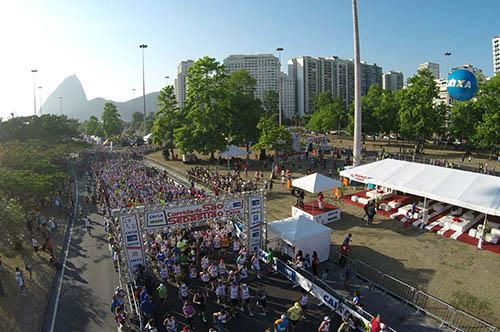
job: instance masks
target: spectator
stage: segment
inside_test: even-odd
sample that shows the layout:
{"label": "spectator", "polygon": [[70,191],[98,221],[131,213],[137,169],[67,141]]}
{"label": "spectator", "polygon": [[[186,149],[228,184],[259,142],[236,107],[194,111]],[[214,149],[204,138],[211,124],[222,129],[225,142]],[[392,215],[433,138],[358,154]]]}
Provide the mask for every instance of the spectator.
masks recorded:
{"label": "spectator", "polygon": [[318,268],[320,261],[318,255],[316,251],[313,251],[311,266],[312,266],[312,271],[313,275],[317,277],[318,275]]}
{"label": "spectator", "polygon": [[371,225],[374,217],[376,213],[376,208],[374,203],[373,201],[368,205],[367,212],[367,217],[368,219],[367,224],[370,225]]}
{"label": "spectator", "polygon": [[330,325],[331,319],[327,316],[325,316],[324,319],[319,326],[317,330],[317,332],[330,332]]}
{"label": "spectator", "polygon": [[166,329],[167,332],[177,332],[177,323],[174,315],[170,314],[169,314],[167,318],[163,321],[163,325]]}
{"label": "spectator", "polygon": [[352,234],[350,233],[344,238],[343,245],[350,245],[350,243],[352,240]]}
{"label": "spectator", "polygon": [[33,235],[32,240],[32,245],[34,249],[35,253],[38,253],[39,248],[39,244],[36,238]]}
{"label": "spectator", "polygon": [[23,296],[27,295],[24,278],[22,272],[19,267],[16,267],[15,271],[15,275],[16,283],[20,290],[22,296],[23,294]]}
{"label": "spectator", "polygon": [[224,326],[227,322],[229,318],[229,316],[226,310],[222,309],[222,310],[213,314],[213,320],[218,332],[223,332],[224,330]]}
{"label": "spectator", "polygon": [[190,329],[194,329],[193,324],[193,318],[196,313],[195,309],[194,308],[190,302],[186,301],[185,300],[183,307],[182,306],[182,311],[187,321],[188,325]]}
{"label": "spectator", "polygon": [[294,305],[287,310],[287,314],[290,319],[290,326],[293,331],[295,331],[297,327],[297,324],[299,320],[304,318],[301,306],[299,302],[295,302]]}
{"label": "spectator", "polygon": [[381,330],[381,319],[380,314],[378,314],[372,318],[371,323],[371,332],[380,332]]}

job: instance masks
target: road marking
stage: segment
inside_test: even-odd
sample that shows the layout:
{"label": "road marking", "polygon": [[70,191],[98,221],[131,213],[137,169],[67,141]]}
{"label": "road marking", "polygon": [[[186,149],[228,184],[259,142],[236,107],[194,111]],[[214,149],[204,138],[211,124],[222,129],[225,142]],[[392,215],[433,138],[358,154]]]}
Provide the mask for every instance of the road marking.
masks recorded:
{"label": "road marking", "polygon": [[65,265],[68,254],[71,241],[74,223],[78,212],[78,205],[79,195],[78,180],[75,174],[76,196],[76,201],[75,205],[74,214],[70,227],[70,231],[69,235],[68,244],[65,251],[59,283],[56,294],[56,298],[54,308],[53,314],[49,331],[53,332],[55,325],[56,315],[57,317],[58,306],[61,288],[62,288],[62,283],[65,271]]}

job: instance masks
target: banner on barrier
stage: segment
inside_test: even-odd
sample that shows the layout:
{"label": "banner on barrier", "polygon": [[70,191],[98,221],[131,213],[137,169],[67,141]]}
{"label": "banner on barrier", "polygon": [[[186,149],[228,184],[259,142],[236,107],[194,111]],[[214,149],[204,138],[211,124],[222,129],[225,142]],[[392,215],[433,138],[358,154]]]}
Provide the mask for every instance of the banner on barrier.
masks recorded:
{"label": "banner on barrier", "polygon": [[132,278],[139,265],[144,265],[145,261],[144,252],[142,244],[142,239],[139,224],[136,215],[125,215],[120,217],[120,221],[123,241],[126,256],[129,274]]}
{"label": "banner on barrier", "polygon": [[162,227],[166,227],[167,225],[167,219],[165,213],[165,211],[157,211],[153,212],[146,212],[145,215],[145,224],[147,229],[152,229]]}

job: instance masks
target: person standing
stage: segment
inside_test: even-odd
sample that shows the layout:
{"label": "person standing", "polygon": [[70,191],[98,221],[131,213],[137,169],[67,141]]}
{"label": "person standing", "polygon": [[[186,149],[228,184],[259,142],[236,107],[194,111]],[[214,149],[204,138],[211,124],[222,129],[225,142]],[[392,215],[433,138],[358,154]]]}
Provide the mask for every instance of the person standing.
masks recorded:
{"label": "person standing", "polygon": [[165,327],[167,332],[177,332],[177,323],[174,315],[170,314],[163,322],[163,326]]}
{"label": "person standing", "polygon": [[290,326],[292,331],[296,331],[298,321],[303,318],[303,314],[301,306],[299,302],[295,302],[294,305],[287,310],[287,314],[290,319]]}
{"label": "person standing", "polygon": [[313,275],[317,277],[319,273],[318,271],[318,267],[320,262],[318,255],[316,251],[313,251],[311,266],[312,266],[312,271]]}
{"label": "person standing", "polygon": [[244,303],[245,303],[248,310],[249,316],[253,317],[254,315],[251,309],[250,302],[250,290],[247,284],[246,283],[242,283],[240,287],[240,296],[242,300],[242,304],[241,309],[242,313],[244,311],[243,304]]}
{"label": "person standing", "polygon": [[15,275],[16,283],[20,290],[22,296],[23,294],[23,296],[27,295],[26,290],[24,278],[22,272],[19,267],[16,267],[15,271]]}
{"label": "person standing", "polygon": [[374,202],[371,202],[368,207],[367,210],[367,217],[368,219],[367,224],[370,225],[372,224],[374,217],[376,213],[376,208]]}
{"label": "person standing", "polygon": [[222,310],[213,314],[213,320],[218,332],[223,332],[224,330],[224,326],[227,322],[229,318],[229,316],[226,310],[222,309]]}
{"label": "person standing", "polygon": [[193,304],[194,302],[196,312],[201,316],[204,323],[208,322],[207,321],[206,316],[206,296],[202,290],[198,290],[193,297]]}
{"label": "person standing", "polygon": [[323,321],[320,324],[317,330],[317,332],[330,332],[330,325],[331,319],[327,316],[325,316]]}
{"label": "person standing", "polygon": [[166,286],[163,284],[165,283],[160,283],[157,289],[158,296],[163,306],[167,306],[166,305],[168,294],[168,292]]}
{"label": "person standing", "polygon": [[274,323],[274,332],[286,332],[288,328],[288,319],[287,319],[286,315],[281,315],[281,317],[277,320]]}
{"label": "person standing", "polygon": [[193,324],[193,318],[196,313],[194,308],[189,301],[185,301],[183,307],[182,306],[182,311],[187,321],[189,327],[192,331],[194,329]]}
{"label": "person standing", "polygon": [[381,318],[380,314],[378,314],[372,318],[371,323],[371,332],[380,332],[381,330]]}

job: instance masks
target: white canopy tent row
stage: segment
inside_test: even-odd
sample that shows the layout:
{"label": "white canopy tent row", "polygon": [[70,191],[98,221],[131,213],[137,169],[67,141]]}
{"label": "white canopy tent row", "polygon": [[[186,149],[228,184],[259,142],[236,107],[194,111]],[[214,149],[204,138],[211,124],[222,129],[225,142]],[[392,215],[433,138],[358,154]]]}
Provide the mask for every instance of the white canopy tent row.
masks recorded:
{"label": "white canopy tent row", "polygon": [[[431,200],[466,209],[483,213],[485,223],[488,215],[493,216],[500,216],[500,177],[429,165],[391,159],[385,159],[379,161],[341,171],[340,175],[358,182],[380,186],[413,195],[424,197],[424,208],[427,212],[427,202]],[[426,225],[427,216],[424,212],[422,227]]]}
{"label": "white canopy tent row", "polygon": [[301,215],[275,221],[267,225],[268,235],[271,243],[275,243],[271,238],[278,237],[288,245],[281,248],[284,252],[293,257],[301,249],[305,258],[306,253],[312,257],[313,251],[317,252],[320,262],[324,261],[329,259],[330,252],[331,236],[332,229],[309,219]]}

